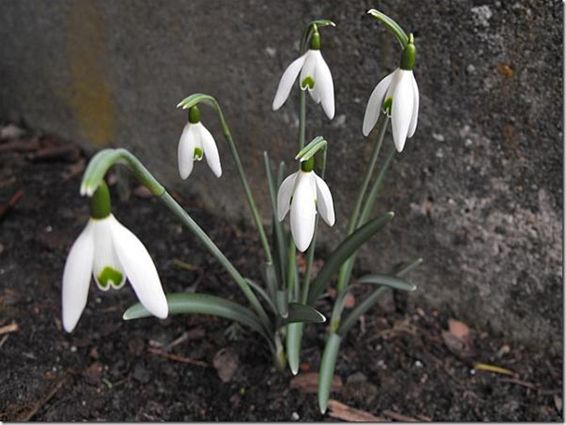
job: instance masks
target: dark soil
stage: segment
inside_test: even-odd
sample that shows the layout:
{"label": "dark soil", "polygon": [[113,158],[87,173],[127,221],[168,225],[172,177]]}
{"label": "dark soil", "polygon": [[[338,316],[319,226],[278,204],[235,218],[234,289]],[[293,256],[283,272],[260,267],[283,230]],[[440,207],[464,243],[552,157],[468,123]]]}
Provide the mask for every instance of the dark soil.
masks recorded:
{"label": "dark soil", "polygon": [[[78,194],[82,153],[72,145],[62,145],[54,139],[22,136],[0,141],[0,206],[21,190],[24,196],[0,220],[0,420],[89,421],[313,421],[337,419],[319,414],[316,395],[290,387],[291,372],[278,373],[256,334],[236,331],[228,321],[206,316],[175,316],[163,321],[153,318],[124,323],[121,318],[123,311],[137,300],[130,288],[102,293],[92,284],[88,305],[74,333],[68,335],[61,328],[60,297],[62,271],[69,248],[88,220],[87,203]],[[563,359],[532,347],[521,346],[468,322],[471,338],[461,340],[447,332],[450,312],[434,311],[418,299],[418,292],[410,298],[389,296],[358,325],[343,343],[336,371],[343,384],[331,397],[345,404],[388,420],[403,419],[395,413],[419,420],[464,421],[562,421]],[[192,290],[220,295],[243,302],[238,289],[221,267],[157,200],[145,197],[142,191],[134,191],[129,200],[120,202],[113,189],[115,216],[142,239],[155,260],[167,293]],[[194,199],[182,199],[183,204],[244,274],[259,280],[256,264],[261,257],[258,240],[250,229],[207,214]],[[324,340],[325,326],[307,326],[302,372],[317,372]],[[221,382],[212,358],[223,348],[228,348],[239,357],[237,369],[229,382]],[[509,369],[513,375],[473,369],[476,361]],[[328,295],[318,307],[328,313],[332,301]],[[190,264],[192,269],[180,268],[175,259]]]}

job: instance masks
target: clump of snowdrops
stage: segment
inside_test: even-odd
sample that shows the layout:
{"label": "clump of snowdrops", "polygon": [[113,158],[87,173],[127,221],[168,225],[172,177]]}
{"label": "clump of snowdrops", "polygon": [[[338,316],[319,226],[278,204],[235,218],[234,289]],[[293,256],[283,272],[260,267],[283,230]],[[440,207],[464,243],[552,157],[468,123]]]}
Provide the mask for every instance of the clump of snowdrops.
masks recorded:
{"label": "clump of snowdrops", "polygon": [[[205,232],[133,154],[124,149],[104,149],[92,158],[83,176],[80,193],[90,199],[91,218],[71,249],[64,268],[62,297],[63,323],[66,332],[73,332],[86,305],[91,276],[101,290],[120,289],[128,279],[139,300],[123,314],[125,321],[152,316],[164,318],[171,314],[201,314],[218,316],[248,327],[264,342],[279,370],[289,367],[293,375],[299,372],[302,336],[305,325],[328,323],[326,344],[320,362],[318,397],[321,412],[325,412],[338,353],[342,341],[361,316],[370,309],[386,289],[412,291],[417,288],[404,278],[421,260],[408,261],[386,273],[371,274],[355,279],[356,284],[373,286],[371,293],[345,316],[344,309],[346,297],[353,284],[352,272],[357,253],[364,243],[386,226],[394,216],[393,211],[374,216],[374,205],[388,169],[396,153],[404,150],[406,139],[412,137],[416,130],[419,105],[418,87],[413,75],[416,53],[413,35],[407,33],[393,20],[377,10],[370,10],[368,14],[384,25],[397,39],[400,45],[400,66],[380,81],[370,95],[365,112],[362,131],[372,149],[344,238],[324,260],[324,264],[317,274],[313,274],[319,216],[328,227],[336,224],[332,192],[325,181],[327,150],[332,148],[331,138],[317,136],[310,143],[305,142],[307,93],[315,104],[320,104],[328,119],[334,119],[334,84],[331,72],[322,55],[322,33],[336,26],[331,20],[315,20],[307,25],[300,42],[300,56],[289,65],[282,75],[272,105],[274,112],[284,106],[294,88],[299,90],[299,131],[292,173],[286,172],[284,161],[275,170],[268,155],[264,152],[266,178],[272,206],[270,234],[266,231],[247,179],[245,169],[219,101],[208,94],[194,94],[179,102],[178,107],[188,111],[188,121],[178,142],[178,168],[181,179],[189,178],[195,165],[204,158],[215,177],[222,176],[221,161],[214,137],[201,121],[200,107],[210,108],[216,113],[237,168],[243,191],[262,245],[264,256],[256,260],[262,272],[263,282],[255,282],[242,275]],[[165,293],[152,258],[141,241],[113,216],[109,191],[104,179],[109,169],[116,164],[123,165],[191,231],[226,270],[247,300],[247,306],[205,293]],[[336,278],[336,297],[329,318],[316,309],[317,302]],[[378,161],[390,121],[393,142],[382,160]],[[297,250],[305,254],[307,268],[301,274],[297,262]]]}

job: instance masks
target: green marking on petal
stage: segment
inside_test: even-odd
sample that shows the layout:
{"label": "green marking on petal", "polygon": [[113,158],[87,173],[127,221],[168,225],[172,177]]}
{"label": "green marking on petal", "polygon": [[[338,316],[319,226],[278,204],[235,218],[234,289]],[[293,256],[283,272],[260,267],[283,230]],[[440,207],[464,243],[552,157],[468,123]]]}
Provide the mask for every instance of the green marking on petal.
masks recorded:
{"label": "green marking on petal", "polygon": [[98,284],[102,289],[106,290],[111,283],[113,287],[118,287],[121,285],[123,278],[123,274],[119,271],[111,267],[107,266],[102,271],[97,277]]}
{"label": "green marking on petal", "polygon": [[313,78],[309,76],[307,76],[301,83],[301,87],[303,90],[307,88],[310,90],[311,90],[314,88],[315,82]]}
{"label": "green marking on petal", "polygon": [[389,116],[391,115],[393,99],[392,96],[390,96],[386,98],[385,101],[383,105],[383,109],[385,113]]}
{"label": "green marking on petal", "polygon": [[194,160],[200,161],[201,160],[202,160],[204,153],[202,148],[196,147],[194,150]]}

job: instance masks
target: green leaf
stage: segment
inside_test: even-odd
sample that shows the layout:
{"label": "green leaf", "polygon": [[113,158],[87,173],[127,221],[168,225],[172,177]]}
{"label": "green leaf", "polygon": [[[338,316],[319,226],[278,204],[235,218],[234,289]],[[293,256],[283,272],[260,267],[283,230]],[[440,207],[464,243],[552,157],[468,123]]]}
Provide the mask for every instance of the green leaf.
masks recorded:
{"label": "green leaf", "polygon": [[409,282],[402,278],[394,276],[379,274],[371,274],[364,276],[357,281],[358,283],[363,284],[380,285],[387,286],[391,288],[406,291],[414,291],[417,287],[413,284]]}
{"label": "green leaf", "polygon": [[306,161],[313,157],[317,152],[323,149],[326,149],[327,141],[321,136],[317,136],[298,153],[295,157],[296,160],[300,160],[301,162]]}
{"label": "green leaf", "polygon": [[293,375],[297,374],[299,369],[300,359],[301,343],[303,332],[304,324],[303,322],[289,323],[287,327],[286,342],[286,350],[288,363]]}
{"label": "green leaf", "polygon": [[259,285],[253,281],[247,278],[245,279],[252,288],[263,298],[270,307],[272,309],[273,313],[277,314],[277,310],[272,300],[264,289]]}
{"label": "green leaf", "polygon": [[358,229],[344,240],[332,253],[328,258],[315,279],[312,284],[308,300],[308,304],[313,304],[316,300],[323,292],[335,272],[340,268],[341,264],[345,261],[352,255],[366,242],[376,233],[382,229],[394,216],[394,212],[387,212],[377,217]]}
{"label": "green leaf", "polygon": [[403,48],[407,45],[409,38],[405,31],[401,27],[397,22],[383,13],[375,9],[370,9],[367,13],[383,24],[386,28],[396,36],[399,42]]}
{"label": "green leaf", "polygon": [[277,290],[276,295],[276,305],[280,316],[285,319],[288,318],[289,314],[288,291],[284,290]]}
{"label": "green leaf", "polygon": [[267,286],[267,289],[271,299],[275,299],[275,295],[277,290],[277,279],[276,274],[273,263],[264,263],[264,264],[261,270],[263,278]]}
{"label": "green leaf", "polygon": [[308,323],[323,323],[327,320],[324,315],[314,308],[308,305],[297,303],[288,303],[288,316],[285,323],[303,322]]}
{"label": "green leaf", "polygon": [[[212,295],[196,293],[174,293],[166,296],[170,314],[200,314],[213,315],[235,321],[247,326],[265,336],[265,332],[258,317],[250,310],[234,302]],[[126,310],[123,316],[123,320],[129,320],[143,318],[153,316],[139,302]]]}
{"label": "green leaf", "polygon": [[[380,287],[374,291],[359,304],[355,307],[342,323],[339,328],[338,333],[344,337],[350,329],[354,326],[360,316],[366,313],[377,301],[380,295],[386,290],[386,286],[380,285]],[[405,265],[396,268],[395,277],[400,279],[420,264],[423,262],[422,258],[418,258]]]}
{"label": "green leaf", "polygon": [[341,342],[341,336],[335,333],[331,333],[326,343],[322,358],[319,372],[318,393],[318,397],[319,407],[322,414],[326,412],[334,374],[337,357]]}
{"label": "green leaf", "polygon": [[287,251],[285,248],[285,239],[283,231],[283,227],[277,216],[277,189],[275,185],[268,153],[264,151],[264,160],[268,182],[269,191],[273,214],[272,215],[272,223],[274,230],[274,242],[276,254],[275,256],[276,264],[276,268],[279,272],[281,282],[284,282],[286,278],[285,274],[286,268],[286,257]]}

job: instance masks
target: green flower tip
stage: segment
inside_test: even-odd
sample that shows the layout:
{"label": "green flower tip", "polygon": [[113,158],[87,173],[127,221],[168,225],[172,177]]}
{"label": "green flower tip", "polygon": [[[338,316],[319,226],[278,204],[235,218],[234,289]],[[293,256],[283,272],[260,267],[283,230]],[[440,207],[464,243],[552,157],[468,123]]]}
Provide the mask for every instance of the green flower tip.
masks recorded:
{"label": "green flower tip", "polygon": [[310,158],[311,159],[301,161],[301,170],[304,172],[309,172],[313,171],[315,163],[314,156]]}
{"label": "green flower tip", "polygon": [[307,76],[301,83],[301,89],[306,90],[307,88],[310,90],[312,90],[314,88],[315,82],[313,78],[309,76]]}
{"label": "green flower tip", "polygon": [[315,25],[314,29],[310,42],[310,49],[313,50],[320,50],[321,44],[320,34],[318,30]]}
{"label": "green flower tip", "polygon": [[[107,184],[103,181],[102,181],[92,195],[90,201],[90,214],[92,218],[97,219],[102,219],[108,217],[111,213],[111,202],[109,190]],[[87,186],[86,190],[87,196],[89,192],[89,189]]]}
{"label": "green flower tip", "polygon": [[200,111],[197,105],[193,106],[189,109],[189,122],[193,124],[200,122]]}
{"label": "green flower tip", "polygon": [[97,277],[97,282],[102,290],[108,290],[110,284],[115,288],[119,288],[123,280],[123,274],[119,271],[111,267],[107,266],[102,271]]}
{"label": "green flower tip", "polygon": [[414,37],[412,33],[409,36],[408,42],[403,51],[402,55],[400,68],[404,70],[413,70],[415,64],[416,58],[416,48],[414,44]]}

